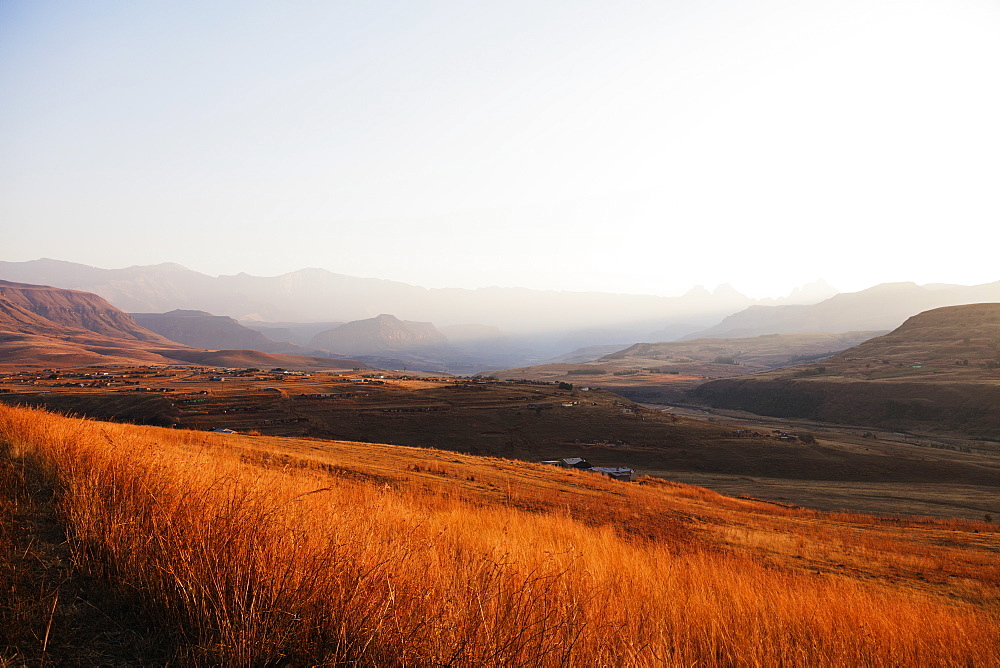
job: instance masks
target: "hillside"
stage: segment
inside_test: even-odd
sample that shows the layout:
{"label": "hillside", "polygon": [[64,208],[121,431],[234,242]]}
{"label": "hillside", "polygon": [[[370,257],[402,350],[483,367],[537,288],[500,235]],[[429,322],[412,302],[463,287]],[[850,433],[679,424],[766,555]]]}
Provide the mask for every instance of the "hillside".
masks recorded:
{"label": "hillside", "polygon": [[315,357],[274,353],[266,353],[254,350],[214,350],[208,351],[192,349],[173,350],[166,354],[173,360],[195,363],[203,366],[237,368],[282,368],[292,370],[353,369],[368,369],[368,365],[358,360],[346,358]]}
{"label": "hillside", "polygon": [[0,281],[0,363],[29,367],[67,367],[104,363],[167,363],[172,360],[162,354],[183,347],[142,327],[129,316],[115,308],[96,295],[78,291]]}
{"label": "hillside", "polygon": [[982,438],[1000,438],[1000,304],[986,303],[939,308],[913,316],[893,332],[858,345],[823,362],[708,383],[695,390],[698,397],[716,407],[742,409],[761,414],[791,416],[904,430],[945,430]]}
{"label": "hillside", "polygon": [[158,346],[151,351],[146,344],[133,340],[102,337],[89,333],[57,328],[48,335],[38,335],[0,330],[0,366],[17,368],[61,368],[100,364],[167,364],[176,362],[163,354],[174,349]]}
{"label": "hillside", "polygon": [[[997,600],[999,538],[994,523],[824,513],[720,495],[695,487],[646,478],[632,484],[554,466],[392,445],[210,434],[76,420],[24,409],[0,407],[0,512],[8,520],[0,568],[11,588],[0,601],[0,619],[7,631],[6,654],[21,663],[108,665],[402,665],[502,666],[685,665],[993,665],[1000,661]],[[132,634],[109,643],[113,628],[129,628]],[[60,504],[49,501],[58,485]]]}
{"label": "hillside", "polygon": [[392,315],[382,314],[374,318],[349,322],[332,329],[321,332],[315,335],[310,342],[311,346],[327,350],[334,353],[356,355],[389,355],[401,352],[433,350],[442,348],[448,345],[448,339],[430,322],[403,321]]}
{"label": "hillside", "polygon": [[1000,301],[1000,282],[975,286],[939,285],[920,286],[913,283],[898,283],[884,284],[854,293],[842,293],[812,305],[753,306],[727,317],[720,323],[706,330],[691,334],[684,338],[722,337],[742,337],[783,333],[810,332],[845,332],[853,330],[890,330],[896,328],[909,317],[924,311],[945,306]]}
{"label": "hillside", "polygon": [[857,331],[840,334],[822,333],[773,334],[746,338],[708,338],[671,342],[649,343],[639,343],[623,350],[607,354],[595,361],[599,363],[631,363],[638,366],[654,364],[673,364],[680,368],[685,365],[702,363],[725,364],[732,366],[745,366],[751,372],[766,368],[786,366],[801,358],[828,356],[846,349],[879,335],[881,331]]}
{"label": "hillside", "polygon": [[134,313],[130,314],[140,325],[171,340],[188,346],[210,350],[231,349],[243,349],[283,353],[293,352],[294,345],[273,340],[258,331],[246,327],[227,316],[216,316],[203,311],[183,310],[178,309],[165,313]]}
{"label": "hillside", "polygon": [[0,288],[0,331],[45,336],[57,336],[65,332],[67,328],[59,326],[55,323],[29,310],[23,306],[14,303],[5,299],[2,288]]}
{"label": "hillside", "polygon": [[771,335],[743,338],[708,338],[695,340],[636,344],[587,361],[550,363],[529,367],[489,372],[499,377],[562,382],[607,388],[637,401],[666,402],[684,400],[688,391],[710,379],[745,375],[797,363],[801,360],[825,358],[875,336],[881,332],[849,332],[842,334],[819,333]]}
{"label": "hillside", "polygon": [[[5,318],[4,325],[16,331],[33,334],[41,334],[63,328],[82,330],[119,339],[129,339],[157,344],[172,344],[169,340],[139,325],[132,317],[116,308],[97,295],[85,292],[55,288],[43,285],[30,285],[0,280],[0,304]],[[38,318],[26,318],[24,312],[29,312]],[[17,320],[21,325],[15,325],[13,320]]]}

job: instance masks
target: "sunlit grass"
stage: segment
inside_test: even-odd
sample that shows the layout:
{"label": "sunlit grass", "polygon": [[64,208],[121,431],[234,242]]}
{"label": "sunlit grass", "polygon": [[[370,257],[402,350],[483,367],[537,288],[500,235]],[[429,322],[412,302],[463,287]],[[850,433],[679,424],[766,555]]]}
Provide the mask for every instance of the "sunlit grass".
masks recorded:
{"label": "sunlit grass", "polygon": [[183,629],[193,662],[252,666],[283,660],[305,664],[349,662],[377,665],[837,665],[994,665],[1000,662],[998,536],[982,523],[886,520],[858,515],[816,513],[726,497],[700,488],[649,480],[642,484],[619,483],[585,473],[410,448],[216,435],[78,420],[27,409],[0,407],[0,438],[15,456],[42,467],[56,486],[75,556],[80,566],[130,591],[138,591],[164,623]]}

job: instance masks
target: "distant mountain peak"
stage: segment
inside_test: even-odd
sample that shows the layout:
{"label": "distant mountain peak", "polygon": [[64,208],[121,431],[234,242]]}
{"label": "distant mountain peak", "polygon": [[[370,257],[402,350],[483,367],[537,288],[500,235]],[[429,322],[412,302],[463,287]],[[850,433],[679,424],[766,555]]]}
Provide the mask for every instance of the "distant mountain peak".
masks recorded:
{"label": "distant mountain peak", "polygon": [[696,285],[683,295],[686,298],[706,298],[712,295],[705,286],[701,285]]}
{"label": "distant mountain peak", "polygon": [[824,279],[820,278],[815,281],[794,288],[787,297],[771,302],[775,304],[813,304],[818,303],[839,294],[839,290],[829,285]]}
{"label": "distant mountain peak", "polygon": [[177,271],[188,272],[193,271],[178,263],[170,262],[163,262],[152,265],[131,265],[128,269],[150,269],[172,271]]}

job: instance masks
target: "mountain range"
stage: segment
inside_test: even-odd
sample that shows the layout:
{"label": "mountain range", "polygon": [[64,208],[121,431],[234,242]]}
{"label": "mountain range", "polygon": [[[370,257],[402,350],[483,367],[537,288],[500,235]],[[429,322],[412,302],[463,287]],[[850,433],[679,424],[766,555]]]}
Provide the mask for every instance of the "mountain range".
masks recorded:
{"label": "mountain range", "polygon": [[163,364],[192,363],[216,366],[259,366],[305,369],[366,367],[364,363],[354,360],[278,354],[248,350],[205,350],[175,342],[144,327],[132,317],[93,293],[0,280],[0,362],[25,367],[65,367],[98,364]]}
{"label": "mountain range", "polygon": [[[555,355],[577,346],[603,343],[628,343],[648,339],[652,332],[666,329],[686,333],[709,327],[726,316],[755,304],[774,304],[774,300],[754,300],[723,284],[711,292],[699,286],[680,297],[540,290],[494,287],[471,290],[452,288],[430,289],[393,281],[347,276],[320,269],[304,269],[275,277],[259,277],[246,274],[212,277],[171,263],[108,270],[48,258],[25,262],[0,262],[0,279],[88,291],[100,295],[126,312],[164,312],[181,309],[227,316],[246,322],[347,322],[391,314],[402,320],[432,322],[439,327],[474,324],[500,328],[505,334],[543,336],[559,342]],[[818,282],[797,293],[795,300],[802,304],[817,301],[836,291]]]}
{"label": "mountain range", "polygon": [[[600,346],[603,353],[641,343],[710,338],[742,338],[775,334],[828,333],[891,330],[916,313],[943,306],[1000,301],[1000,282],[971,286],[939,284],[890,283],[851,293],[839,293],[821,281],[800,288],[783,300],[754,300],[723,284],[711,292],[699,286],[680,297],[535,290],[519,288],[429,289],[398,282],[341,275],[319,269],[305,269],[272,278],[242,275],[211,277],[172,263],[107,270],[48,258],[26,262],[0,262],[0,278],[92,292],[121,309],[132,312],[136,323],[172,340],[204,349],[248,348],[268,352],[364,357],[375,366],[467,373],[532,365],[587,347]],[[424,333],[404,332],[415,327]]]}
{"label": "mountain range", "polygon": [[725,338],[808,332],[841,332],[867,330],[890,330],[899,326],[908,318],[918,313],[941,307],[975,303],[1000,302],[1000,282],[971,286],[932,284],[921,286],[911,282],[881,284],[855,293],[841,293],[815,304],[805,305],[750,306],[725,318],[718,325],[683,338],[725,337]]}

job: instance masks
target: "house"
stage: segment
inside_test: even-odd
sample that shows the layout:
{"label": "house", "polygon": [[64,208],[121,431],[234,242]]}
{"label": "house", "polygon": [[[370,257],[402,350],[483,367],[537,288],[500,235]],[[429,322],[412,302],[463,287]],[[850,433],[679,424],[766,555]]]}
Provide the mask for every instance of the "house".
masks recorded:
{"label": "house", "polygon": [[561,461],[564,468],[589,469],[593,466],[583,458],[575,457],[568,458],[563,458]]}
{"label": "house", "polygon": [[635,481],[635,473],[634,469],[623,467],[607,467],[593,466],[583,459],[578,457],[571,457],[555,460],[545,460],[540,463],[556,466],[563,468],[573,468],[601,474],[616,480],[631,481]]}

